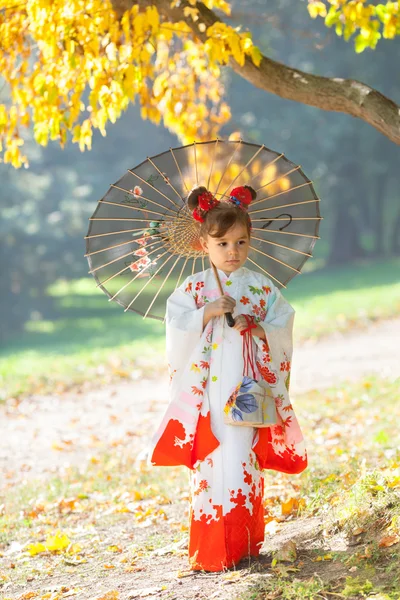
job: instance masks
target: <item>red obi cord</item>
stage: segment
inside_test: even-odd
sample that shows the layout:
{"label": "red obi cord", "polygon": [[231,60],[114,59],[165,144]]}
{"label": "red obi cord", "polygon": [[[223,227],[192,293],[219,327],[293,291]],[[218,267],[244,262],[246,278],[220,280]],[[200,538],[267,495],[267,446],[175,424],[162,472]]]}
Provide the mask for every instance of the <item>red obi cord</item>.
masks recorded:
{"label": "red obi cord", "polygon": [[251,330],[257,328],[257,326],[254,322],[254,317],[246,314],[242,316],[244,316],[246,320],[247,324],[247,328],[240,332],[242,336],[243,340],[243,354],[244,364],[243,375],[251,376],[255,379],[257,379],[257,376],[255,368],[255,361],[253,349],[252,337]]}

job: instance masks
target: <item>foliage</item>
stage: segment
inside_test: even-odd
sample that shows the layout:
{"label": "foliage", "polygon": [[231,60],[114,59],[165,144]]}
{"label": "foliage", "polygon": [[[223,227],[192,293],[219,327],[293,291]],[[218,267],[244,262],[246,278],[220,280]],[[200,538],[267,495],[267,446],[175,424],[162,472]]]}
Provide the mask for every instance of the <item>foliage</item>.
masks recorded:
{"label": "foliage", "polygon": [[[178,134],[182,140],[205,139],[215,136],[221,126],[231,116],[227,104],[222,101],[223,87],[219,80],[220,65],[227,64],[231,57],[241,65],[249,55],[257,66],[262,58],[249,33],[243,33],[224,23],[218,23],[208,28],[199,22],[199,30],[206,30],[207,42],[203,45],[191,35],[191,30],[184,22],[172,23],[162,21],[155,5],[142,9],[135,3],[119,20],[110,0],[73,0],[66,5],[64,1],[30,0],[18,5],[12,0],[0,0],[0,71],[10,89],[10,105],[0,104],[0,141],[5,145],[4,160],[17,168],[28,162],[21,152],[23,141],[20,128],[33,125],[35,141],[44,146],[51,140],[58,140],[63,147],[72,131],[72,141],[78,143],[81,151],[91,148],[93,129],[98,129],[104,136],[106,124],[115,122],[131,101],[138,99],[142,107],[142,116],[158,123],[162,116],[166,125]],[[199,19],[195,0],[192,7],[185,7],[183,16],[190,16],[194,22]],[[229,12],[229,5],[224,1],[215,0],[208,5]]]}
{"label": "foliage", "polygon": [[385,3],[376,4],[370,1],[362,0],[308,0],[308,10],[311,17],[315,18],[319,16],[324,18],[327,27],[334,27],[338,36],[343,35],[346,42],[354,35],[354,45],[357,53],[363,52],[367,48],[375,49],[378,42],[381,38],[392,39],[400,34],[400,2],[389,0]]}
{"label": "foliage", "polygon": [[[12,0],[0,0],[0,71],[7,85],[8,102],[0,104],[0,151],[4,146],[4,161],[18,168],[29,163],[22,150],[24,140],[22,129],[32,125],[36,142],[44,147],[51,139],[64,147],[70,136],[82,151],[91,148],[94,129],[106,135],[106,125],[115,122],[132,101],[139,100],[142,116],[158,124],[160,120],[184,142],[214,138],[231,117],[230,107],[224,99],[225,88],[221,78],[221,67],[233,61],[242,66],[247,56],[258,68],[262,58],[259,48],[254,45],[251,33],[221,20],[209,26],[203,23],[197,0],[192,0],[184,7],[176,0],[170,4],[175,10],[181,10],[181,20],[171,22],[159,13],[156,3],[141,8],[139,3],[119,15],[114,8],[112,0],[72,0],[66,4],[61,0],[29,0],[18,5]],[[368,47],[375,48],[379,37],[394,38],[399,32],[399,4],[391,1],[376,6],[361,0],[309,0],[308,6],[311,17],[323,16],[327,26],[332,26],[347,39],[356,33],[355,45],[357,53]],[[223,0],[207,0],[203,5],[230,15],[231,4]]]}

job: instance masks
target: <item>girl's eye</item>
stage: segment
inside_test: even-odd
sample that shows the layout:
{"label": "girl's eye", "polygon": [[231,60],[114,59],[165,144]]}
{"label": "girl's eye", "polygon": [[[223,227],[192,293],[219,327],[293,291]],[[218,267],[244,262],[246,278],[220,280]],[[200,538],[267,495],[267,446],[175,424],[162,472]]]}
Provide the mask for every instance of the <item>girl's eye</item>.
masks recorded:
{"label": "girl's eye", "polygon": [[226,242],[223,242],[219,244],[219,246],[223,246],[226,245]]}

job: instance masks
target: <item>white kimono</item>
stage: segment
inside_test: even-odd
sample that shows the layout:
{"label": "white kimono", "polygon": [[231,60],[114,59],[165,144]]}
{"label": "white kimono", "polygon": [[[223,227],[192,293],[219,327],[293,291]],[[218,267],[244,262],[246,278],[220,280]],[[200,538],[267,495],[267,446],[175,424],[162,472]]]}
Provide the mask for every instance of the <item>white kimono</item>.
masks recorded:
{"label": "white kimono", "polygon": [[218,571],[234,565],[245,556],[257,556],[264,537],[263,484],[262,469],[272,469],[288,473],[301,473],[307,466],[307,456],[302,433],[289,398],[289,390],[294,310],[270,280],[262,274],[242,266],[227,277],[223,271],[218,270],[224,292],[237,300],[233,316],[248,314],[265,330],[267,343],[254,335],[253,340],[257,369],[257,378],[268,382],[273,393],[279,422],[269,427],[256,429],[251,427],[226,424],[223,417],[227,401],[242,380],[244,364],[242,346],[242,337],[238,331],[229,327],[224,316],[211,319],[203,331],[203,314],[205,304],[221,297],[212,269],[189,276],[168,300],[166,320],[167,356],[170,374],[169,406],[154,437],[150,460],[153,465],[185,465],[192,469],[189,559],[192,569]]}

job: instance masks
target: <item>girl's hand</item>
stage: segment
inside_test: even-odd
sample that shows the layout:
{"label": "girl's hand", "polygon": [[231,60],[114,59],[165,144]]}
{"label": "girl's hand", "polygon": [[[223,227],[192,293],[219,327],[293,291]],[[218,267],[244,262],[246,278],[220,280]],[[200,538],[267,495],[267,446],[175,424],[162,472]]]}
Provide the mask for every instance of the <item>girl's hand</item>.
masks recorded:
{"label": "girl's hand", "polygon": [[235,324],[232,328],[238,331],[241,332],[246,329],[248,327],[246,319],[243,314],[239,315],[235,318]]}
{"label": "girl's hand", "polygon": [[[235,324],[233,328],[240,332],[244,331],[248,327],[246,318],[242,315],[238,315],[235,319]],[[252,336],[256,336],[266,341],[266,337],[265,332],[261,325],[257,324],[258,325],[250,330]]]}
{"label": "girl's hand", "polygon": [[229,312],[233,312],[236,305],[236,301],[232,297],[224,295],[214,301],[207,304],[206,307],[210,313],[213,317],[218,316],[224,315],[224,314]]}

